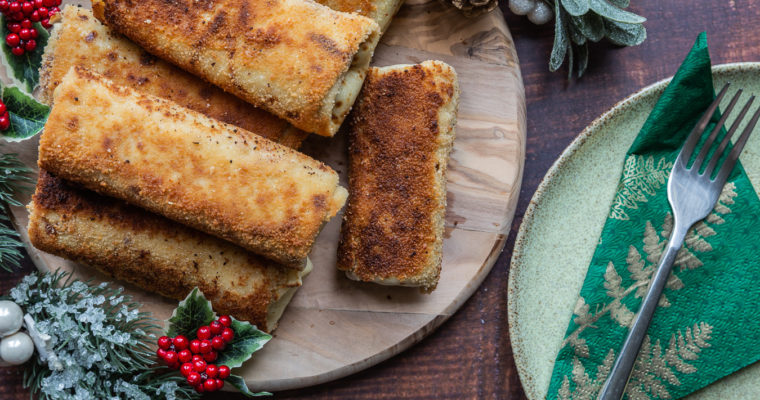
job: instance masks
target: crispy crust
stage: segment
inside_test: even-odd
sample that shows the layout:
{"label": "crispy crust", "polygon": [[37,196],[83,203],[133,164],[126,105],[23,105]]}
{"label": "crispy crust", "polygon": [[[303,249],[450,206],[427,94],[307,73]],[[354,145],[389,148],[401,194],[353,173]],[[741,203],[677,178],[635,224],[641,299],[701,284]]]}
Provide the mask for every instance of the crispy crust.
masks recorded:
{"label": "crispy crust", "polygon": [[93,266],[107,274],[170,298],[181,300],[196,286],[200,289],[218,312],[231,314],[240,319],[248,321],[269,332],[275,328],[279,316],[271,312],[293,290],[301,285],[301,273],[291,269],[285,269],[273,262],[257,256],[227,242],[186,227],[118,200],[102,196],[67,183],[42,170],[32,202],[28,206],[30,217],[28,229],[31,242],[38,249]]}
{"label": "crispy crust", "polygon": [[62,178],[79,183],[94,191],[122,199],[184,224],[233,242],[249,250],[292,267],[301,268],[322,226],[341,207],[345,189],[338,187],[338,174],[324,164],[296,151],[159,98],[138,93],[131,89],[118,86],[97,74],[75,67],[64,78],[55,91],[54,104],[40,139],[38,166]]}
{"label": "crispy crust", "polygon": [[211,82],[255,105],[266,109],[306,131],[328,136],[333,136],[345,115],[332,115],[335,104],[334,86],[341,84],[350,68],[357,67],[363,76],[369,61],[352,67],[353,58],[369,45],[372,52],[379,37],[379,27],[374,21],[363,16],[338,12],[310,1],[298,0],[92,0],[96,17],[133,40],[153,54]]}
{"label": "crispy crust", "polygon": [[235,125],[269,139],[297,149],[308,134],[293,127],[285,121],[263,110],[255,108],[246,102],[164,61],[157,59],[123,36],[115,32],[95,19],[91,11],[73,6],[63,8],[61,21],[55,24],[51,39],[45,49],[40,75],[41,99],[51,105],[54,90],[72,66],[81,66],[103,75],[117,84],[130,87],[138,91],[167,99],[221,121]]}
{"label": "crispy crust", "polygon": [[385,32],[392,19],[403,3],[403,0],[315,0],[319,3],[338,11],[350,13],[356,13],[372,19],[376,21],[380,27],[381,32]]}
{"label": "crispy crust", "polygon": [[338,268],[354,279],[392,285],[418,286],[431,290],[437,285],[441,264],[443,228],[446,199],[445,178],[448,156],[453,143],[459,89],[454,69],[440,61],[427,61],[417,65],[371,68],[352,116],[349,132],[349,198],[343,222],[338,254]]}

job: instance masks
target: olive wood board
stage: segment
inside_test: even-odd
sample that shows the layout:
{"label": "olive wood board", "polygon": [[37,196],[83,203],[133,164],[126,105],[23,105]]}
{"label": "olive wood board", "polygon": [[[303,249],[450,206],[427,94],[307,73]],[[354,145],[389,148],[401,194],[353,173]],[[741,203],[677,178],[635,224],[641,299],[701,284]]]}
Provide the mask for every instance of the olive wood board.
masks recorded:
{"label": "olive wood board", "polygon": [[[457,10],[433,0],[410,0],[402,7],[378,46],[372,62],[376,66],[417,63],[429,59],[438,59],[451,64],[458,73],[461,90],[456,136],[448,171],[447,203],[442,272],[438,286],[432,293],[426,294],[414,288],[390,287],[351,281],[335,269],[342,213],[325,225],[310,256],[315,268],[297,293],[283,316],[272,340],[236,373],[243,376],[252,390],[278,391],[315,385],[355,373],[399,353],[429,334],[455,312],[475,290],[489,272],[504,245],[515,210],[521,182],[525,150],[525,105],[523,84],[511,35],[499,10],[473,19],[466,19]],[[13,224],[19,228],[32,260],[43,271],[64,268],[83,278],[110,280],[91,269],[37,250],[30,245],[26,233],[28,215],[24,207],[13,207]],[[342,184],[346,186],[346,134],[342,132],[332,139],[313,136],[305,142],[302,151],[327,163],[340,173]],[[158,319],[167,319],[178,302],[142,290],[124,282],[117,282]],[[27,165],[36,166],[38,138],[4,145],[3,152],[17,152]]]}

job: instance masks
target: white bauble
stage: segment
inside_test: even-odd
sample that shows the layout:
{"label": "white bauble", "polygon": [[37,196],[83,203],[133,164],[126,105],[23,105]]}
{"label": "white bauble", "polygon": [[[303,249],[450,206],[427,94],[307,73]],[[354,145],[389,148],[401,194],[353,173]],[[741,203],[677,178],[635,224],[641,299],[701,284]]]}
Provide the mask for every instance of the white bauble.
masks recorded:
{"label": "white bauble", "polygon": [[4,300],[0,302],[0,337],[7,336],[17,332],[21,328],[23,319],[23,313],[20,307],[15,302]]}
{"label": "white bauble", "polygon": [[527,15],[528,19],[533,23],[537,25],[541,25],[546,23],[552,20],[554,15],[552,10],[547,4],[542,1],[538,1],[536,5]]}
{"label": "white bauble", "polygon": [[517,15],[526,15],[534,9],[536,5],[536,0],[509,0],[509,8],[511,12]]}
{"label": "white bauble", "polygon": [[30,359],[34,352],[34,345],[30,337],[25,332],[18,332],[14,334],[3,338],[0,342],[0,359],[12,365],[21,365]]}

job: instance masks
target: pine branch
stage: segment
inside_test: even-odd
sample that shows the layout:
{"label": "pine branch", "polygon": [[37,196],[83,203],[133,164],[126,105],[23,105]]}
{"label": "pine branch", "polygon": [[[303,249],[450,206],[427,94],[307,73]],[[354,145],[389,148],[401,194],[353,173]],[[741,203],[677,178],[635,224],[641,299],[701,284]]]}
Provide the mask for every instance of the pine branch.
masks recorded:
{"label": "pine branch", "polygon": [[12,272],[14,268],[19,268],[22,256],[21,249],[24,245],[20,242],[18,233],[10,226],[9,212],[7,206],[8,205],[20,206],[21,205],[14,197],[15,194],[28,190],[32,181],[29,175],[32,171],[23,164],[18,158],[16,154],[10,153],[0,155],[0,267],[9,272]]}

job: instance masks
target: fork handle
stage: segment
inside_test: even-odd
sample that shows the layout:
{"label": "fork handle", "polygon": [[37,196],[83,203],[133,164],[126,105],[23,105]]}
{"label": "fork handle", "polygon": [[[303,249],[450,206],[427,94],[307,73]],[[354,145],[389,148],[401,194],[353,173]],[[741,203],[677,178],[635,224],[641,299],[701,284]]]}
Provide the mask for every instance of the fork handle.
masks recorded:
{"label": "fork handle", "polygon": [[643,301],[612,369],[598,396],[598,400],[620,400],[623,396],[635,362],[664,288],[671,272],[674,260],[684,241],[688,228],[675,221],[674,228],[664,252],[654,273],[650,287]]}

